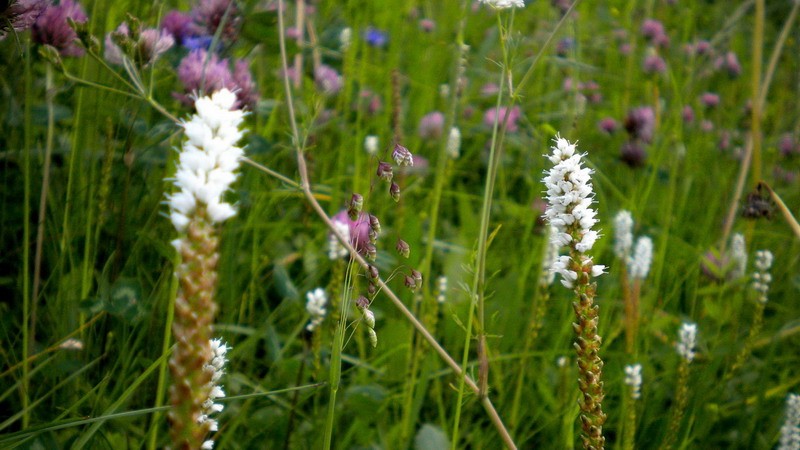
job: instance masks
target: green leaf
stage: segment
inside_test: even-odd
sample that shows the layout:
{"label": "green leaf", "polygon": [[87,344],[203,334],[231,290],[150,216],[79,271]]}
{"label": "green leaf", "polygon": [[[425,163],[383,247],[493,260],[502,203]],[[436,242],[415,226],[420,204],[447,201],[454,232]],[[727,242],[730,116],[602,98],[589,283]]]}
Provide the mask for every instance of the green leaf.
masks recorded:
{"label": "green leaf", "polygon": [[450,447],[449,440],[447,436],[440,427],[432,424],[424,424],[419,430],[414,440],[414,446],[416,450],[438,450],[447,449]]}

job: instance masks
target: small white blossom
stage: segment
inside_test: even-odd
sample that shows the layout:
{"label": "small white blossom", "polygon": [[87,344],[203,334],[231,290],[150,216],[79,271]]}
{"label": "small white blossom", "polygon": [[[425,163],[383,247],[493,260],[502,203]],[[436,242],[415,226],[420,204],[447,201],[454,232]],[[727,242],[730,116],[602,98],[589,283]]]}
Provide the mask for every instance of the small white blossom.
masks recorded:
{"label": "small white blossom", "polygon": [[745,275],[747,264],[747,255],[744,235],[740,233],[734,233],[731,239],[730,256],[734,263],[734,267],[732,275],[735,279]]}
{"label": "small white blossom", "polygon": [[59,346],[61,349],[72,350],[83,350],[84,346],[82,341],[74,338],[70,338],[61,343]]}
{"label": "small white blossom", "polygon": [[632,231],[634,222],[631,213],[626,210],[622,210],[614,217],[614,229],[615,233],[614,250],[616,256],[623,261],[627,261],[627,259],[630,255],[633,245],[633,233]]}
{"label": "small white blossom", "polygon": [[[328,238],[329,239],[328,246],[328,255],[329,259],[334,260],[340,259],[349,255],[349,252],[347,248],[343,246],[334,233],[329,233]],[[333,220],[333,224],[342,236],[348,241],[350,241],[350,233],[348,224],[337,220]]]}
{"label": "small white blossom", "polygon": [[653,245],[652,239],[646,236],[644,236],[637,239],[633,255],[629,260],[628,270],[631,277],[635,279],[645,280],[648,275],[652,261]]}
{"label": "small white blossom", "polygon": [[[559,250],[560,246],[556,244],[553,240],[549,240],[542,264],[543,270],[540,280],[540,286],[550,286],[555,279],[555,275],[556,271],[552,270],[556,261],[559,257]],[[550,235],[557,233],[557,229],[550,225]]]}
{"label": "small white blossom", "polygon": [[769,300],[767,296],[769,289],[769,285],[772,280],[771,274],[769,272],[773,262],[773,254],[768,250],[761,250],[756,252],[756,258],[754,264],[757,270],[753,273],[753,289],[759,294],[758,301],[763,304]]}
{"label": "small white blossom", "polygon": [[800,395],[790,393],[786,399],[786,410],[784,422],[780,430],[781,434],[778,450],[796,450],[800,449]]}
{"label": "small white blossom", "polygon": [[448,280],[446,276],[443,275],[437,278],[438,285],[437,296],[437,302],[441,304],[446,301],[446,295],[448,287]]}
{"label": "small white blossom", "polygon": [[348,49],[351,43],[352,35],[352,28],[347,27],[342,29],[339,35],[340,47],[340,51],[344,51]]}
{"label": "small white blossom", "polygon": [[564,368],[567,364],[568,360],[566,356],[561,356],[556,359],[556,363],[557,367],[562,368]]}
{"label": "small white blossom", "polygon": [[525,7],[524,0],[479,0],[480,2],[491,6],[496,9],[505,9],[517,7],[521,8]]}
{"label": "small white blossom", "polygon": [[365,137],[364,146],[366,152],[370,155],[376,155],[378,151],[379,145],[379,140],[377,136],[373,135],[369,135]]}
{"label": "small white blossom", "polygon": [[309,331],[313,331],[316,327],[320,325],[325,316],[327,311],[325,307],[328,300],[325,292],[322,288],[318,288],[307,293],[307,299],[306,310],[311,315],[311,319],[309,323],[305,328]]}
{"label": "small white blossom", "polygon": [[240,110],[232,110],[236,101],[236,95],[227,89],[223,89],[209,96],[197,99],[195,103],[197,113],[188,120],[182,123],[187,140],[183,143],[174,182],[179,191],[169,196],[170,218],[178,231],[184,231],[193,218],[198,208],[204,208],[207,218],[213,223],[221,223],[236,214],[233,206],[222,201],[222,195],[238,177],[235,171],[239,166],[239,160],[244,154],[242,148],[235,146],[244,134],[238,129],[243,120],[244,112]]}
{"label": "small white blossom", "polygon": [[454,159],[458,158],[460,154],[461,138],[461,134],[460,129],[456,127],[452,127],[449,133],[447,144],[447,151],[450,157]]}
{"label": "small white blossom", "polygon": [[633,365],[626,365],[624,369],[626,375],[624,381],[625,384],[631,387],[631,397],[634,399],[639,399],[641,395],[642,376],[641,372],[642,368],[641,364],[635,364]]}
{"label": "small white blossom", "polygon": [[[207,423],[209,432],[216,432],[219,428],[218,421],[209,415],[219,413],[225,408],[221,403],[214,403],[217,399],[225,397],[225,393],[221,386],[218,384],[220,379],[224,374],[224,366],[227,361],[226,357],[227,351],[231,349],[219,339],[211,339],[209,345],[212,355],[210,362],[203,367],[205,371],[211,373],[210,391],[208,397],[202,404],[202,414],[198,419],[198,423]],[[201,448],[206,449],[212,449],[214,444],[213,440],[208,440],[203,443]]]}
{"label": "small white blossom", "polygon": [[690,323],[683,323],[679,333],[679,341],[676,346],[679,354],[687,363],[691,363],[695,357],[694,349],[695,349],[697,333],[697,328],[696,324]]}

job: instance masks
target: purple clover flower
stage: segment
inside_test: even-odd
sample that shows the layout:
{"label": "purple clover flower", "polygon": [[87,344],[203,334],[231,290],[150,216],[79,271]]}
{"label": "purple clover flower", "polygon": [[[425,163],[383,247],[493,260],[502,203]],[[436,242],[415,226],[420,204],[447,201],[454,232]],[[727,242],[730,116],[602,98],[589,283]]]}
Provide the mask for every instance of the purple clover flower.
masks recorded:
{"label": "purple clover flower", "polygon": [[23,0],[13,1],[9,2],[4,10],[0,10],[0,41],[4,38],[6,34],[12,30],[17,33],[21,32],[30,28],[44,11],[50,1],[46,0]]}
{"label": "purple clover flower", "polygon": [[651,54],[645,58],[643,65],[644,72],[655,74],[662,74],[666,72],[667,68],[666,63],[661,57],[656,54]]}
{"label": "purple clover flower", "polygon": [[[221,25],[223,26],[222,33],[222,38],[231,41],[235,41],[238,36],[238,29],[241,20],[238,9],[234,0],[200,0],[192,10],[190,14],[193,21],[194,34],[199,35],[206,35],[213,36]],[[224,26],[222,20],[227,11]]]}
{"label": "purple clover flower", "polygon": [[243,60],[235,62],[235,69],[233,73],[233,81],[237,88],[236,94],[241,104],[251,110],[255,108],[259,95],[257,88],[249,68],[249,64]]}
{"label": "purple clover flower", "polygon": [[314,74],[317,87],[326,94],[334,95],[341,91],[343,84],[343,77],[333,68],[324,64],[317,67]]}
{"label": "purple clover flower", "polygon": [[652,142],[655,123],[655,114],[653,108],[648,106],[636,108],[630,111],[624,122],[625,128],[631,136],[632,138],[641,140],[647,143]]}
{"label": "purple clover flower", "polygon": [[713,108],[719,105],[720,101],[719,95],[711,92],[704,92],[700,97],[700,102],[707,108]]}
{"label": "purple clover flower", "polygon": [[179,45],[183,44],[185,38],[192,37],[192,18],[187,14],[176,10],[172,10],[165,15],[162,21],[161,28],[170,33]]}
{"label": "purple clover flower", "polygon": [[[519,107],[515,106],[509,114],[509,119],[507,124],[506,131],[511,133],[515,132],[519,129],[517,122],[521,115]],[[495,106],[489,109],[484,113],[483,124],[489,127],[493,127],[498,110]],[[499,108],[499,112],[500,114],[498,120],[501,126],[505,116],[506,112],[508,108],[504,106]]]}
{"label": "purple clover flower", "polygon": [[441,135],[444,124],[444,115],[438,111],[433,111],[422,117],[419,123],[418,130],[419,136],[424,139],[433,139],[437,138]]}
{"label": "purple clover flower", "polygon": [[88,18],[81,5],[73,0],[63,0],[60,4],[48,6],[38,17],[32,28],[32,39],[37,43],[54,47],[64,56],[79,56],[83,54],[83,49],[75,43],[77,36],[76,32],[71,28],[67,20],[68,18],[77,23],[85,23]]}
{"label": "purple clover flower", "polygon": [[[226,87],[235,92],[237,96],[236,108],[246,107],[253,108],[258,98],[258,93],[247,64],[245,61],[237,61],[235,65],[235,73],[230,72],[229,59],[220,59],[216,54],[212,53],[204,72],[205,60],[208,54],[205,50],[194,50],[184,57],[178,67],[178,76],[188,93],[192,94],[206,92],[215,92]],[[190,95],[174,93],[175,97],[187,104],[193,104]]]}
{"label": "purple clover flower", "polygon": [[602,131],[608,134],[613,134],[617,130],[618,126],[617,122],[613,118],[609,117],[604,117],[598,124],[598,128]]}

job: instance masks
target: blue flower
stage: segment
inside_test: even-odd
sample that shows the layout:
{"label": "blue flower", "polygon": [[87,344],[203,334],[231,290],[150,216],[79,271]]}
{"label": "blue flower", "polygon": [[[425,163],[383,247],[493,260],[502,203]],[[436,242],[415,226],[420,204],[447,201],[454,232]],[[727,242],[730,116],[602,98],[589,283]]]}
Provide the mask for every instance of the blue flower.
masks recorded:
{"label": "blue flower", "polygon": [[368,44],[372,46],[381,48],[386,46],[389,40],[388,33],[385,32],[373,27],[369,27],[364,33],[364,38]]}

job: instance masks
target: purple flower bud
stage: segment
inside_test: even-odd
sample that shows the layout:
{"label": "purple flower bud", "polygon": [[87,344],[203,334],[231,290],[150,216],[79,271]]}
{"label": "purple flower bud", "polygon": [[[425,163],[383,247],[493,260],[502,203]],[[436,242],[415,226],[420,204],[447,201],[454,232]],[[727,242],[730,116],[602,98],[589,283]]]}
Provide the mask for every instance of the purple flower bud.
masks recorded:
{"label": "purple flower bud", "polygon": [[418,132],[421,138],[426,139],[433,139],[437,138],[441,135],[444,123],[444,116],[441,112],[435,111],[424,115],[419,123]]}
{"label": "purple flower bud", "polygon": [[400,198],[400,188],[398,184],[396,182],[392,181],[389,192],[391,197],[395,200],[393,201],[399,202]]}
{"label": "purple flower bud", "polygon": [[647,19],[642,23],[641,30],[642,35],[647,39],[652,41],[665,34],[665,30],[663,24],[659,21],[652,19]]}
{"label": "purple flower bud", "polygon": [[718,57],[715,61],[714,65],[717,70],[725,70],[731,78],[737,77],[741,74],[742,68],[735,53],[729,50],[725,55]]}
{"label": "purple flower bud", "polygon": [[353,221],[357,220],[357,219],[363,208],[363,198],[360,194],[354,193],[351,198],[347,210],[349,218]]}
{"label": "purple flower bud", "polygon": [[655,114],[653,108],[648,106],[636,108],[630,111],[624,122],[625,128],[634,139],[639,139],[647,143],[651,142],[653,137],[655,122]]}
{"label": "purple flower bud", "polygon": [[786,157],[790,157],[796,154],[800,153],[800,146],[797,142],[795,138],[792,134],[785,134],[781,139],[778,145],[778,148],[782,156]]}
{"label": "purple flower bud", "polygon": [[682,118],[684,122],[684,123],[688,124],[693,122],[695,117],[694,112],[691,106],[687,105],[683,107],[682,112]]}
{"label": "purple flower bud", "polygon": [[369,275],[370,279],[378,279],[379,275],[379,273],[378,269],[374,265],[370,265],[369,268]]}
{"label": "purple flower bud", "polygon": [[391,181],[393,177],[393,169],[391,164],[387,162],[380,161],[378,164],[377,175],[380,178],[386,181]]}
{"label": "purple flower bud", "polygon": [[285,35],[288,39],[295,40],[299,39],[300,37],[300,33],[298,28],[293,26],[289,27],[287,27],[285,31]]}
{"label": "purple flower bud", "polygon": [[375,296],[377,292],[377,288],[375,284],[371,282],[369,282],[367,290],[368,294],[370,297],[374,297]]}
{"label": "purple flower bud", "polygon": [[379,219],[375,216],[370,214],[369,217],[370,227],[378,234],[382,233],[381,232],[381,227]]}
{"label": "purple flower bud", "polygon": [[706,133],[711,133],[714,129],[714,123],[711,121],[706,119],[701,122],[701,130]]}
{"label": "purple flower bud", "polygon": [[643,167],[647,154],[644,148],[636,141],[628,141],[621,147],[621,160],[631,167]]}
{"label": "purple flower bud", "polygon": [[632,52],[632,48],[631,44],[626,42],[627,43],[624,43],[620,44],[619,49],[618,49],[621,55],[628,55]]}
{"label": "purple flower bud", "polygon": [[558,56],[565,57],[571,49],[575,47],[575,42],[574,38],[570,37],[565,37],[560,40],[557,44],[556,49],[556,53]]}
{"label": "purple flower bud", "polygon": [[338,93],[343,88],[343,79],[336,70],[329,66],[323,64],[317,67],[314,74],[315,76],[315,82],[317,86],[323,93],[332,95]]}
{"label": "purple flower bud", "polygon": [[[515,106],[512,109],[509,115],[506,131],[512,133],[518,130],[517,120],[520,118],[521,114],[519,107]],[[493,127],[496,118],[498,113],[498,108],[494,107],[489,109],[484,113],[483,122],[484,126]],[[505,117],[508,108],[504,106],[499,108],[499,114],[498,121],[500,125]]]}
{"label": "purple flower bud", "polygon": [[421,272],[418,271],[414,269],[411,269],[411,273],[417,287],[421,287],[422,285],[423,280]]}
{"label": "purple flower bud", "polygon": [[[166,31],[153,28],[148,28],[140,32],[138,42],[132,42],[132,56],[136,62],[140,63],[145,66],[153,64],[160,56],[171,48],[174,44],[174,39],[170,33]],[[121,65],[123,58],[123,51],[114,41],[114,36],[125,39],[130,36],[129,28],[127,23],[122,23],[115,32],[107,34],[105,40],[105,51],[104,56],[110,63]]]}
{"label": "purple flower bud", "polygon": [[192,21],[189,15],[185,13],[176,10],[172,10],[165,15],[162,21],[161,28],[170,33],[179,45],[183,44],[185,38],[192,36]]}
{"label": "purple flower bud", "polygon": [[402,239],[398,239],[396,246],[396,250],[399,254],[405,258],[408,258],[410,254],[410,248],[408,244],[404,241]]}
{"label": "purple flower bud", "polygon": [[700,102],[707,108],[713,108],[719,105],[720,101],[719,95],[709,92],[705,92],[700,97]]}
{"label": "purple flower bud", "polygon": [[2,40],[9,31],[14,30],[14,32],[19,33],[30,28],[44,11],[50,1],[46,0],[21,0],[15,1],[11,0],[9,4],[8,0],[5,3],[6,7],[4,10],[0,7],[0,40]]}
{"label": "purple flower bud", "polygon": [[605,117],[599,122],[598,126],[600,130],[609,134],[613,134],[617,130],[618,126],[617,122],[613,118],[609,117]]}
{"label": "purple flower bud", "polygon": [[79,56],[83,54],[83,49],[76,44],[77,33],[69,26],[68,18],[77,23],[84,23],[89,19],[80,4],[72,0],[63,0],[60,4],[48,6],[38,17],[32,28],[32,37],[34,42],[45,45],[49,45],[57,49],[61,55],[70,56]]}
{"label": "purple flower bud", "polygon": [[404,277],[404,283],[406,287],[413,291],[414,290],[416,289],[416,284],[414,280],[415,279],[410,276],[406,275]]}
{"label": "purple flower bud", "polygon": [[494,83],[487,83],[480,88],[480,95],[484,97],[489,97],[496,96],[499,90],[499,86]]}
{"label": "purple flower bud", "polygon": [[401,167],[406,166],[413,166],[413,156],[409,150],[398,143],[396,143],[392,153],[392,157],[396,164]]}
{"label": "purple flower bud", "polygon": [[370,303],[369,299],[363,296],[359,296],[356,300],[355,302],[357,307],[362,310],[366,309],[369,307]]}
{"label": "purple flower bud", "polygon": [[368,243],[366,246],[366,253],[365,257],[369,260],[374,262],[377,258],[377,250],[374,244]]}
{"label": "purple flower bud", "polygon": [[[231,41],[237,40],[239,24],[241,20],[238,8],[233,0],[199,0],[190,13],[193,20],[194,35],[204,35],[213,36],[221,25],[222,27],[222,38]],[[225,24],[221,23],[225,16]]]}

